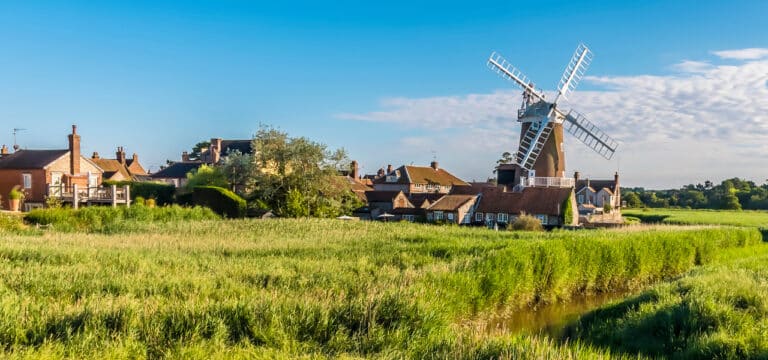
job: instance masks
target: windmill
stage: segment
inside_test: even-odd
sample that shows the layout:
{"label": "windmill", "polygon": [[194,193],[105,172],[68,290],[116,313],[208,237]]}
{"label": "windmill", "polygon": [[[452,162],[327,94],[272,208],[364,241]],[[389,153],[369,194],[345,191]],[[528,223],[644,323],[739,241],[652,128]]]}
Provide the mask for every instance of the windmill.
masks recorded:
{"label": "windmill", "polygon": [[580,43],[559,82],[557,94],[553,102],[545,101],[545,95],[519,70],[513,66],[500,55],[495,52],[489,57],[488,66],[501,76],[516,83],[523,91],[523,101],[518,113],[518,121],[522,123],[519,147],[515,157],[516,165],[529,177],[565,177],[565,161],[562,147],[564,128],[587,146],[606,159],[611,159],[617,147],[618,143],[579,113],[573,110],[565,111],[558,108],[558,102],[561,98],[567,100],[567,95],[575,89],[592,60],[592,52],[584,45]]}

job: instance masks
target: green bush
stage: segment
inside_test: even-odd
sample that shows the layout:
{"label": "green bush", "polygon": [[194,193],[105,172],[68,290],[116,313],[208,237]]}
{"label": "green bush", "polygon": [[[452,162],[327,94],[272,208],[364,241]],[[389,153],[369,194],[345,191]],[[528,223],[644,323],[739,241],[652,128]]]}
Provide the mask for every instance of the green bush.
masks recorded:
{"label": "green bush", "polygon": [[220,187],[210,186],[202,186],[193,188],[193,200],[196,205],[208,207],[218,214],[231,218],[240,218],[245,216],[246,212],[246,201],[236,194],[229,190]]}
{"label": "green bush", "polygon": [[113,185],[120,187],[127,185],[130,186],[131,199],[135,201],[138,196],[145,199],[155,199],[156,203],[161,206],[174,203],[174,198],[176,189],[173,185],[160,182],[149,182],[127,181],[105,181],[104,184],[108,186]]}
{"label": "green bush", "polygon": [[509,229],[519,231],[544,231],[540,220],[530,215],[523,214],[508,226]]}

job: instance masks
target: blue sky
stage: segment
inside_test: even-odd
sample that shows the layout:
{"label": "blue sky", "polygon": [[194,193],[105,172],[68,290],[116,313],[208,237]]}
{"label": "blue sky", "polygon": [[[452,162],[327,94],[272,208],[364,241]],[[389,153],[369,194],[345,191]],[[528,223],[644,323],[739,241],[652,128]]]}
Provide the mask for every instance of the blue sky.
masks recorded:
{"label": "blue sky", "polygon": [[[454,2],[450,1],[324,2],[190,1],[6,1],[0,2],[0,143],[12,144],[11,128],[22,127],[18,143],[27,148],[64,148],[70,123],[77,123],[83,138],[83,151],[111,154],[117,145],[139,154],[144,164],[154,170],[200,140],[212,137],[249,138],[262,122],[337,147],[343,147],[370,172],[388,164],[427,164],[435,155],[444,167],[467,179],[485,180],[500,152],[515,149],[517,123],[505,111],[491,111],[507,105],[512,112],[519,103],[517,90],[484,67],[489,52],[497,50],[546,90],[553,90],[575,46],[584,41],[595,52],[595,59],[571,104],[626,144],[611,162],[590,155],[577,143],[566,143],[568,169],[604,178],[619,168],[627,185],[672,188],[686,183],[740,176],[763,182],[768,174],[749,163],[768,156],[765,146],[767,103],[756,99],[765,90],[768,65],[760,50],[768,47],[768,1],[598,1]],[[740,79],[734,93],[708,92],[721,80]],[[753,110],[724,110],[728,105],[708,100],[721,97],[737,104],[749,104]],[[749,127],[719,126],[725,116],[730,121],[749,121]],[[668,104],[649,102],[647,92],[655,92],[659,99],[678,99]],[[731,76],[732,67],[740,70],[741,77]],[[743,136],[730,128],[750,130]],[[748,48],[748,53],[723,53]]]}

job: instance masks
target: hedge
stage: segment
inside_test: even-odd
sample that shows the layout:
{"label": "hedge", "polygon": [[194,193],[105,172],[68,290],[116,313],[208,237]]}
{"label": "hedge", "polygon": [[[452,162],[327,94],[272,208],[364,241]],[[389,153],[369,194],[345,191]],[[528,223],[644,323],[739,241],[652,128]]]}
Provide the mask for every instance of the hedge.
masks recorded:
{"label": "hedge", "polygon": [[228,218],[240,218],[246,216],[246,201],[242,198],[230,190],[214,186],[200,186],[193,189],[193,200],[196,205],[204,206],[208,207],[217,213]]}

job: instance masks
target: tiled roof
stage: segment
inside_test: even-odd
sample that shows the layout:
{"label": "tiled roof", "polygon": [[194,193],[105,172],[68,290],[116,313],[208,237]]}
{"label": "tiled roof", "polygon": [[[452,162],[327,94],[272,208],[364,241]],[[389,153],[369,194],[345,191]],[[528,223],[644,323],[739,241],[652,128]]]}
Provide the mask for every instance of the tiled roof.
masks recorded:
{"label": "tiled roof", "polygon": [[130,173],[135,176],[138,175],[147,175],[147,173],[145,169],[139,164],[138,160],[134,161],[134,159],[127,159],[126,164],[127,162],[127,168]]}
{"label": "tiled roof", "polygon": [[484,213],[500,213],[517,214],[521,213],[555,215],[559,215],[563,204],[570,195],[573,190],[572,188],[561,188],[527,187],[519,192],[510,192],[497,188],[489,188],[483,192],[476,211]]}
{"label": "tiled roof", "polygon": [[598,180],[580,179],[576,181],[576,192],[580,191],[589,184],[589,186],[597,192],[606,187],[612,194],[615,193],[616,187],[616,180]]}
{"label": "tiled roof", "polygon": [[466,186],[453,186],[450,193],[456,195],[476,195],[482,193],[484,189],[489,188],[495,188],[497,185],[487,182],[471,182]]}
{"label": "tiled roof", "polygon": [[124,179],[131,179],[131,175],[127,169],[118,160],[114,159],[94,158],[89,159],[99,167],[104,170],[104,178],[110,178],[114,175],[118,173],[122,175]]}
{"label": "tiled roof", "polygon": [[407,195],[409,200],[414,206],[423,207],[424,202],[426,201],[430,204],[447,195],[440,193],[411,193]]}
{"label": "tiled roof", "polygon": [[[402,184],[436,184],[446,186],[457,186],[468,185],[467,183],[441,168],[435,169],[428,166],[402,166],[387,174],[389,176],[399,174],[399,177],[395,183]],[[374,180],[374,183],[383,184],[388,183],[386,176]]]}
{"label": "tiled roof", "polygon": [[181,179],[186,178],[186,174],[191,171],[199,168],[204,163],[200,162],[175,162],[167,167],[151,175],[152,178],[174,178]]}
{"label": "tiled roof", "polygon": [[0,160],[0,169],[41,169],[63,156],[67,154],[70,150],[20,150],[13,153],[14,154],[4,155]]}
{"label": "tiled roof", "polygon": [[468,202],[473,200],[477,197],[474,195],[446,195],[431,205],[427,210],[434,211],[454,211],[464,205]]}
{"label": "tiled roof", "polygon": [[366,191],[365,196],[368,202],[390,202],[394,200],[402,191],[379,191],[373,190],[375,191]]}
{"label": "tiled roof", "polygon": [[395,208],[391,210],[387,211],[390,213],[394,215],[424,215],[425,213],[425,209],[419,208],[410,208],[406,207],[404,208]]}

